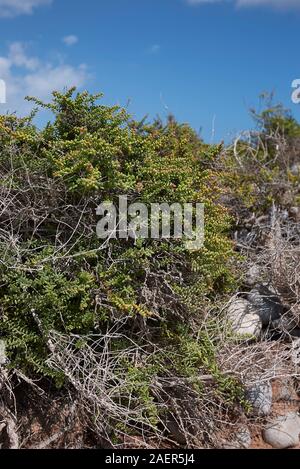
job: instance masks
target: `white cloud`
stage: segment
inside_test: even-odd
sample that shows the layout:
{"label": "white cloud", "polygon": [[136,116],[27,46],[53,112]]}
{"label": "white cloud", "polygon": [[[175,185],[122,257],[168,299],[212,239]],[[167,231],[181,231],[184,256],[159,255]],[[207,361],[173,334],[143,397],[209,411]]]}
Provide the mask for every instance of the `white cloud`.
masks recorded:
{"label": "white cloud", "polygon": [[13,17],[18,15],[27,14],[31,14],[36,7],[52,4],[52,0],[0,0],[0,17]]}
{"label": "white cloud", "polygon": [[54,90],[62,90],[71,86],[82,87],[86,82],[88,78],[88,73],[86,65],[82,64],[77,67],[66,63],[51,63],[43,61],[38,58],[30,56],[27,52],[24,44],[17,42],[10,45],[8,52],[5,56],[0,56],[0,78],[5,81],[7,90],[7,105],[0,105],[0,112],[16,112],[22,116],[32,108],[32,104],[24,100],[25,95],[35,96],[43,100],[48,100]]}
{"label": "white cloud", "polygon": [[228,1],[234,2],[236,6],[240,7],[263,6],[269,6],[277,8],[300,8],[300,0],[186,0],[188,4],[193,5],[209,4],[225,2],[225,1],[230,2]]}
{"label": "white cloud", "polygon": [[76,44],[79,40],[77,36],[75,35],[69,35],[64,37],[62,38],[64,39],[62,39],[65,45],[70,46],[72,46]]}
{"label": "white cloud", "polygon": [[38,68],[39,64],[38,58],[26,56],[25,47],[22,43],[18,42],[15,42],[10,45],[8,54],[8,58],[10,62],[11,66],[22,67],[28,70],[34,70]]}
{"label": "white cloud", "polygon": [[152,54],[156,54],[160,52],[161,48],[162,47],[158,44],[154,44],[148,49],[148,53]]}
{"label": "white cloud", "polygon": [[261,6],[265,5],[282,8],[295,7],[296,7],[300,8],[300,0],[237,0],[237,5],[240,6]]}

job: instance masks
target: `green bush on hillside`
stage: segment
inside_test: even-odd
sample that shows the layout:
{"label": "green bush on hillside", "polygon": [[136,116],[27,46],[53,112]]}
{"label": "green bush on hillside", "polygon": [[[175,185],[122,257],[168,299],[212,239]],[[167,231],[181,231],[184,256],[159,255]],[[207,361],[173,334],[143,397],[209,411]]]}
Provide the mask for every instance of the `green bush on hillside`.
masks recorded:
{"label": "green bush on hillside", "polygon": [[[99,334],[124,316],[129,318],[123,333],[143,345],[144,339],[171,352],[179,341],[183,361],[189,374],[196,375],[200,367],[206,368],[222,384],[224,392],[233,395],[232,384],[223,379],[213,352],[205,358],[206,345],[194,329],[201,326],[204,303],[231,289],[235,283],[232,267],[233,247],[229,234],[231,220],[226,209],[219,202],[222,190],[215,164],[222,147],[205,145],[188,125],[180,125],[171,117],[165,125],[158,120],[151,124],[135,121],[122,109],[98,104],[99,97],[84,93],[75,94],[72,89],[63,94],[54,92],[52,104],[35,103],[53,112],[55,118],[41,130],[35,128],[31,117],[24,119],[8,116],[0,116],[0,192],[4,204],[0,216],[0,334],[6,341],[11,364],[31,376],[55,377],[57,383],[63,383],[63,376],[46,364],[50,353],[46,338],[51,331],[77,334],[84,337],[90,334]],[[188,251],[183,240],[111,240],[104,248],[96,235],[96,207],[103,201],[118,202],[119,195],[128,195],[128,202],[159,203],[205,203],[205,245],[197,251]],[[135,385],[140,374],[133,363],[127,363],[129,389],[133,376]],[[167,359],[158,355],[156,365],[143,373],[159,373]],[[142,382],[140,397],[149,401],[149,411],[153,417],[153,401]],[[173,372],[180,375],[184,372],[178,362]],[[190,358],[192,348],[198,359]]]}

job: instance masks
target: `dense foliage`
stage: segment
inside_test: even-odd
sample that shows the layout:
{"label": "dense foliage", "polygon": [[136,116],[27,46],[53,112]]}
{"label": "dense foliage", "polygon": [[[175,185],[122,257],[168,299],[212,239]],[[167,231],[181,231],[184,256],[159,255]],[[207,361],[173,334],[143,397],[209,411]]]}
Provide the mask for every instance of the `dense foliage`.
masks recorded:
{"label": "dense foliage", "polygon": [[[53,111],[55,119],[41,131],[34,127],[30,119],[21,120],[11,116],[2,116],[0,129],[1,149],[1,193],[2,197],[1,222],[1,333],[7,340],[13,364],[48,374],[44,360],[48,350],[31,312],[36,312],[46,335],[51,329],[80,333],[87,333],[99,329],[119,315],[128,314],[134,319],[140,315],[150,321],[154,318],[172,329],[192,313],[201,318],[199,306],[205,297],[228,288],[232,280],[227,262],[232,254],[232,246],[226,235],[230,221],[225,209],[218,203],[219,192],[218,181],[212,163],[221,148],[205,146],[187,125],[178,125],[172,118],[165,126],[159,122],[149,125],[132,121],[122,108],[107,107],[97,103],[98,96],[91,96],[86,93],[73,95],[74,89],[64,94],[54,93],[53,103],[45,106]],[[183,241],[113,240],[103,249],[95,231],[97,204],[105,200],[117,201],[118,195],[127,194],[130,201],[155,202],[204,202],[206,211],[206,238],[204,248],[197,252],[186,251]]]}
{"label": "dense foliage", "polygon": [[[264,112],[253,114],[258,129],[242,135],[230,146],[205,144],[187,124],[179,125],[171,115],[165,123],[158,119],[152,123],[134,121],[123,108],[101,105],[101,95],[94,96],[72,89],[62,94],[55,91],[50,105],[31,98],[35,104],[53,114],[52,120],[41,130],[34,125],[35,112],[27,118],[20,119],[13,115],[0,116],[0,339],[5,341],[11,369],[19,371],[30,380],[38,378],[57,387],[72,387],[98,434],[111,443],[120,442],[120,435],[141,434],[159,429],[158,435],[164,435],[170,419],[175,419],[186,436],[200,434],[206,439],[208,421],[216,427],[221,419],[217,414],[242,407],[248,411],[241,380],[234,374],[226,372],[226,347],[236,347],[233,357],[242,356],[240,367],[253,366],[253,356],[245,358],[243,345],[252,338],[237,336],[225,316],[219,316],[224,304],[242,280],[243,257],[235,252],[237,246],[242,254],[261,251],[263,230],[260,220],[267,220],[267,229],[273,206],[282,215],[282,223],[300,222],[300,167],[299,162],[300,126],[286,110],[269,102]],[[187,250],[186,239],[97,239],[96,228],[99,218],[95,209],[103,202],[113,202],[117,207],[121,195],[128,196],[128,203],[142,202],[148,207],[153,203],[205,203],[205,246],[196,250]]]}
{"label": "dense foliage", "polygon": [[[200,397],[204,389],[198,377],[200,372],[213,380],[213,402],[244,403],[242,388],[235,378],[222,373],[218,359],[219,324],[212,315],[204,321],[208,311],[216,307],[224,294],[234,290],[236,283],[234,246],[230,232],[235,211],[233,199],[246,210],[262,211],[277,198],[276,176],[284,171],[291,178],[276,146],[276,136],[282,129],[289,145],[293,145],[300,129],[295,122],[276,108],[256,117],[260,127],[259,133],[251,135],[251,140],[241,139],[225,151],[222,145],[206,145],[187,124],[179,125],[172,116],[164,123],[158,119],[152,123],[134,121],[123,108],[101,105],[101,96],[77,93],[72,89],[63,94],[55,92],[51,104],[45,104],[34,99],[35,103],[53,113],[53,118],[41,131],[33,123],[34,114],[22,120],[12,115],[0,117],[0,316],[0,335],[6,342],[11,368],[18,369],[31,378],[45,378],[60,386],[67,384],[70,376],[63,368],[53,365],[53,349],[50,337],[71,337],[70,356],[81,357],[87,349],[93,354],[112,354],[114,375],[107,383],[112,387],[110,398],[139,413],[146,426],[156,427],[166,410],[163,404],[173,396],[181,410],[186,406],[186,392]],[[97,207],[103,200],[118,204],[119,195],[128,195],[128,203],[142,202],[148,206],[152,203],[205,203],[205,242],[202,248],[194,251],[188,250],[184,239],[112,239],[106,243],[96,237]],[[154,382],[175,377],[187,384],[179,401],[171,389],[161,395]],[[93,337],[106,337],[109,330],[118,331],[106,345],[89,346]],[[123,421],[112,424],[116,431],[129,432]],[[260,173],[251,171],[253,163]]]}

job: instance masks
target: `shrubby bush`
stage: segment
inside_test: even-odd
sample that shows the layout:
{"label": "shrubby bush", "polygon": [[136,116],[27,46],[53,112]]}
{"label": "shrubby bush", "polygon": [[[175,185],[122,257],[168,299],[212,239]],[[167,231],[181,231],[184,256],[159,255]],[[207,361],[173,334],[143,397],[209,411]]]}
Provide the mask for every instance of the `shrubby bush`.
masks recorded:
{"label": "shrubby bush", "polygon": [[[134,318],[139,315],[172,324],[174,320],[180,321],[191,313],[202,316],[197,307],[204,297],[229,288],[233,278],[227,263],[232,254],[232,245],[227,236],[229,225],[228,213],[218,202],[220,191],[217,175],[212,164],[221,148],[206,146],[187,125],[179,125],[172,119],[164,126],[160,121],[150,125],[133,121],[122,108],[104,106],[97,103],[98,97],[82,93],[73,96],[74,89],[64,94],[55,93],[52,104],[37,103],[53,111],[55,119],[41,131],[34,127],[31,119],[18,119],[12,116],[1,116],[1,185],[2,199],[1,224],[1,311],[2,317],[1,332],[7,339],[13,362],[17,360],[18,366],[31,365],[40,371],[44,359],[42,339],[30,311],[36,311],[46,333],[51,329],[87,333],[114,319],[114,315],[129,314]],[[182,241],[174,240],[167,241],[139,240],[135,245],[133,241],[114,240],[104,249],[99,249],[101,242],[96,238],[95,229],[96,221],[95,208],[99,202],[108,200],[116,202],[118,195],[128,194],[130,202],[205,203],[206,213],[205,247],[197,252],[187,252]]]}
{"label": "shrubby bush", "polygon": [[[33,385],[35,379],[46,389],[67,390],[77,407],[78,413],[97,436],[110,443],[126,446],[126,437],[132,435],[155,438],[157,445],[171,433],[192,446],[214,445],[214,437],[226,421],[244,423],[249,407],[242,388],[247,378],[269,380],[272,368],[288,366],[285,358],[280,358],[276,342],[249,343],[252,338],[238,336],[231,330],[224,305],[241,289],[244,273],[252,264],[270,280],[286,304],[291,304],[292,317],[299,322],[299,292],[296,273],[299,258],[300,184],[300,126],[287,110],[268,99],[263,112],[253,114],[257,128],[240,136],[231,145],[206,145],[187,124],[180,125],[171,115],[165,123],[158,119],[151,123],[135,121],[124,109],[101,105],[101,95],[95,96],[72,89],[62,94],[55,92],[49,105],[30,98],[37,105],[53,113],[53,119],[40,130],[34,124],[35,111],[23,120],[13,115],[0,116],[0,339],[5,341],[11,371],[11,386],[15,376]],[[200,250],[188,251],[184,240],[112,239],[106,243],[96,237],[96,209],[104,200],[117,204],[120,195],[128,195],[128,203],[205,203],[205,244]],[[286,356],[285,343],[282,357]]]}
{"label": "shrubby bush", "polygon": [[[213,332],[218,326],[213,324],[210,334],[199,332],[208,307],[236,286],[234,270],[234,247],[230,237],[231,216],[220,201],[224,195],[218,164],[223,150],[221,146],[206,145],[187,124],[180,125],[171,116],[165,124],[159,120],[152,123],[134,121],[123,108],[101,105],[100,96],[94,96],[71,89],[63,94],[55,92],[51,104],[34,101],[37,105],[51,111],[55,117],[40,131],[33,123],[34,114],[22,120],[12,115],[0,117],[0,187],[1,199],[0,222],[0,334],[6,341],[11,366],[31,377],[47,377],[60,386],[66,382],[65,374],[51,365],[49,343],[50,333],[75,334],[85,342],[86,337],[104,333],[125,317],[121,339],[110,345],[121,352],[134,340],[141,348],[151,349],[151,359],[139,366],[131,354],[124,362],[125,383],[128,393],[135,392],[151,422],[155,422],[159,407],[151,392],[150,381],[157,375],[189,376],[192,389],[202,393],[197,378],[200,369],[210,373],[217,384],[216,393],[227,401],[242,400],[242,390],[234,379],[223,376],[218,366]],[[197,251],[188,251],[183,240],[111,240],[105,247],[96,236],[96,208],[103,200],[117,203],[119,195],[128,195],[129,202],[205,203],[205,245]]]}

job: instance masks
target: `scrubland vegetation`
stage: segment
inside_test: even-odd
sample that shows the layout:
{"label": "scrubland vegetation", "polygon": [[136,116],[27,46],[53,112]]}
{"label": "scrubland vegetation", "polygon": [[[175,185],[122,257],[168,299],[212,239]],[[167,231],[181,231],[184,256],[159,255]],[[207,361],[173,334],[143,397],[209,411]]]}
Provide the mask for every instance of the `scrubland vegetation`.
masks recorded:
{"label": "scrubland vegetation", "polygon": [[[300,375],[298,354],[300,325],[299,240],[300,216],[300,126],[286,110],[269,102],[260,115],[253,112],[256,129],[240,135],[232,144],[208,145],[186,124],[180,124],[171,116],[167,121],[137,122],[122,108],[103,106],[100,97],[78,92],[73,89],[62,94],[55,91],[50,105],[34,100],[36,106],[46,108],[53,113],[53,120],[41,130],[34,125],[34,115],[21,119],[13,115],[0,115],[0,338],[5,347],[0,368],[0,438],[4,447],[91,447],[149,448],[250,446],[274,411],[274,405],[268,414],[259,410],[248,391],[264,383],[279,387],[282,380],[290,385],[295,395],[291,399],[296,406]],[[182,240],[135,240],[113,239],[104,244],[96,235],[96,207],[105,200],[116,202],[125,193],[130,202],[205,203],[205,245],[197,251],[189,251]],[[253,306],[242,318],[228,313],[238,300]],[[230,442],[227,435],[241,434],[241,425],[249,434],[249,445],[239,436]],[[250,325],[240,327],[236,318],[243,321],[249,314]],[[251,329],[254,314],[257,319],[255,331]]]}

